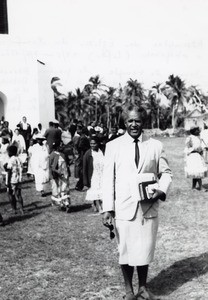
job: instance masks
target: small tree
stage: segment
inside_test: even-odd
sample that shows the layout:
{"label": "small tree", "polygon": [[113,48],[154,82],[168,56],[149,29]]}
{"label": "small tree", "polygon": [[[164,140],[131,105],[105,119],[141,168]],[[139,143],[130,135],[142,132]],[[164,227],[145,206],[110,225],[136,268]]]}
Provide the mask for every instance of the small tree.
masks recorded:
{"label": "small tree", "polygon": [[166,85],[163,90],[165,92],[164,93],[170,101],[171,105],[172,125],[173,131],[175,130],[177,122],[179,108],[182,111],[184,108],[184,102],[186,102],[186,93],[187,91],[185,86],[185,82],[181,80],[182,79],[178,76],[170,75],[168,79],[168,81],[166,81]]}

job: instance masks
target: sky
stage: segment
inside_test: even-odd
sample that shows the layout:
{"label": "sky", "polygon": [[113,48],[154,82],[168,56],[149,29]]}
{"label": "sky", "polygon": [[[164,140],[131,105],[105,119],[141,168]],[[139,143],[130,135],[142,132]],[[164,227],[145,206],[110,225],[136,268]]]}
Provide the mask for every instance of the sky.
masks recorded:
{"label": "sky", "polygon": [[203,92],[208,93],[208,76],[207,72],[208,62],[208,0],[76,0],[8,0],[9,35],[18,40],[24,40],[29,42],[37,49],[38,57],[50,67],[52,76],[59,76],[67,89],[72,91],[78,87],[83,88],[91,76],[100,75],[101,81],[108,85],[117,87],[126,83],[129,78],[136,79],[143,84],[144,88],[149,88],[156,83],[165,82],[171,74],[177,75],[189,85],[195,85],[201,88]]}

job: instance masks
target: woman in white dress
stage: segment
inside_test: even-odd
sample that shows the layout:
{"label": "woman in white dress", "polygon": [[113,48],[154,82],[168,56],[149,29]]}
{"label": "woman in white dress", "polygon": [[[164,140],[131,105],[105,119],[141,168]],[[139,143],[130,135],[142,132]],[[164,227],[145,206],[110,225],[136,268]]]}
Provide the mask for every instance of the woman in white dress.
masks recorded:
{"label": "woman in white dress", "polygon": [[20,133],[19,129],[17,127],[14,131],[14,134],[12,140],[12,142],[14,145],[15,143],[18,148],[18,155],[19,155],[26,151],[26,146],[24,138]]}
{"label": "woman in white dress", "polygon": [[200,131],[199,127],[194,127],[190,129],[190,136],[187,137],[185,144],[186,146],[184,151],[185,155],[185,174],[187,178],[192,178],[192,189],[197,189],[197,183],[198,185],[198,190],[202,190],[202,178],[203,178],[208,175],[207,174],[207,168],[203,157],[203,153],[202,144],[200,138]]}
{"label": "woman in white dress", "polygon": [[102,213],[102,190],[103,170],[104,156],[102,151],[99,148],[99,140],[97,136],[92,136],[90,139],[90,149],[84,154],[83,161],[83,178],[84,186],[88,187],[88,189],[86,195],[86,201],[91,201],[93,204],[94,211],[97,212]]}
{"label": "woman in white dress", "polygon": [[31,160],[31,166],[33,170],[34,173],[36,190],[41,193],[41,196],[44,197],[45,195],[46,183],[50,182],[49,181],[49,154],[47,146],[44,142],[45,138],[43,136],[39,135],[40,136],[36,136],[36,139],[37,143],[33,145],[33,150]]}

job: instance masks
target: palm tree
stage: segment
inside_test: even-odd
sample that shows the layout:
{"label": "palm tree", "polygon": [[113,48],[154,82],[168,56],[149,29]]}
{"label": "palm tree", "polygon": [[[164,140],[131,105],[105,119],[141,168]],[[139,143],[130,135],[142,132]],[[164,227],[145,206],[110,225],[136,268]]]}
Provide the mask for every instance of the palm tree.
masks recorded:
{"label": "palm tree", "polygon": [[105,105],[107,113],[107,127],[110,128],[111,128],[111,121],[113,110],[113,106],[115,105],[115,101],[116,99],[115,94],[116,88],[110,87],[109,86],[109,90],[105,93],[107,94],[106,97]]}
{"label": "palm tree", "polygon": [[55,118],[59,121],[62,126],[66,126],[65,125],[67,121],[67,108],[66,104],[67,100],[67,96],[60,91],[60,89],[62,86],[61,82],[59,77],[53,77],[51,80],[51,89],[53,90],[54,94],[55,112]]}
{"label": "palm tree", "polygon": [[59,122],[62,126],[65,126],[67,122],[68,117],[67,113],[67,109],[66,105],[67,99],[65,95],[60,95],[55,97],[55,117]]}
{"label": "palm tree", "polygon": [[96,122],[99,118],[101,113],[101,108],[99,104],[100,100],[102,95],[105,94],[108,87],[106,85],[102,84],[100,79],[99,75],[95,75],[97,76],[91,76],[89,80],[90,84],[86,85],[88,90],[89,92],[90,90],[90,99],[93,104],[94,102],[95,108],[95,118]]}
{"label": "palm tree", "polygon": [[140,83],[136,80],[134,80],[130,78],[127,82],[127,85],[125,90],[127,97],[128,98],[130,103],[135,104],[142,104],[142,103],[145,99],[144,92],[144,88],[143,88],[141,83]]}
{"label": "palm tree", "polygon": [[174,131],[177,124],[178,113],[179,109],[183,110],[184,108],[184,104],[186,101],[186,94],[187,90],[185,86],[185,82],[178,76],[170,75],[168,79],[168,81],[166,81],[166,85],[163,90],[168,99],[170,100],[171,104],[172,124],[173,131]]}
{"label": "palm tree", "polygon": [[207,107],[207,98],[197,86],[191,85],[187,90],[187,105],[189,105],[189,107],[199,108],[202,112],[206,112],[207,110],[206,105]]}
{"label": "palm tree", "polygon": [[155,114],[156,116],[157,126],[158,130],[160,127],[160,109],[161,99],[164,95],[162,91],[162,84],[160,83],[153,85],[149,92],[149,97],[151,106],[151,110],[154,116]]}

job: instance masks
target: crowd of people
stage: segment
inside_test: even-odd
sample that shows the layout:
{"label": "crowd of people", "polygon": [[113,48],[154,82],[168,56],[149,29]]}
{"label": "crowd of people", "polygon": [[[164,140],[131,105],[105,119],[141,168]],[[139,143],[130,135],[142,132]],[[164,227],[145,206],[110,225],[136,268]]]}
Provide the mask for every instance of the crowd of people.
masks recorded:
{"label": "crowd of people", "polygon": [[[9,198],[13,210],[16,214],[18,204],[20,213],[24,215],[24,205],[21,190],[22,175],[24,172],[35,181],[35,186],[41,197],[45,197],[45,185],[50,181],[51,187],[51,202],[70,211],[71,202],[70,195],[70,178],[71,174],[70,165],[74,165],[74,176],[77,180],[75,190],[79,192],[86,188],[86,201],[90,201],[95,212],[102,215],[103,224],[110,229],[111,238],[116,236],[118,245],[119,261],[124,280],[126,300],[157,299],[147,288],[147,278],[149,265],[153,259],[158,228],[158,216],[159,200],[164,201],[172,180],[172,174],[161,142],[146,135],[143,130],[146,116],[146,111],[141,107],[130,105],[123,110],[123,116],[126,129],[118,129],[115,125],[110,131],[102,124],[93,121],[89,126],[85,126],[82,122],[74,119],[64,131],[57,122],[49,122],[49,127],[45,130],[40,123],[33,131],[25,116],[17,125],[13,133],[9,128],[9,123],[4,121],[0,128],[0,179],[5,181]],[[207,174],[208,130],[200,133],[198,126],[190,129],[190,133],[185,142],[185,173],[186,177],[192,178],[192,188],[202,190],[202,180]],[[138,275],[138,292],[135,296],[133,286],[133,277],[135,267]],[[0,213],[0,223],[4,221]]]}
{"label": "crowd of people", "polygon": [[0,124],[0,184],[6,185],[12,208],[15,214],[18,212],[17,203],[21,214],[24,214],[24,209],[23,200],[21,194],[21,183],[24,174],[35,182],[35,186],[36,190],[42,197],[46,196],[46,190],[50,181],[51,189],[51,203],[63,207],[69,212],[71,203],[70,198],[70,179],[71,173],[70,166],[74,163],[74,177],[78,179],[75,188],[78,191],[82,191],[85,186],[88,190],[86,196],[86,201],[91,201],[94,211],[101,213],[102,209],[101,193],[103,162],[105,146],[108,141],[110,141],[124,133],[121,129],[119,130],[114,126],[110,132],[103,125],[94,121],[88,127],[84,126],[83,122],[76,119],[72,120],[71,124],[65,129],[61,128],[58,122],[49,122],[48,128],[44,128],[40,122],[34,129],[27,121],[27,117],[23,116],[22,120],[17,124],[14,130],[9,129],[9,122],[2,120]]}

